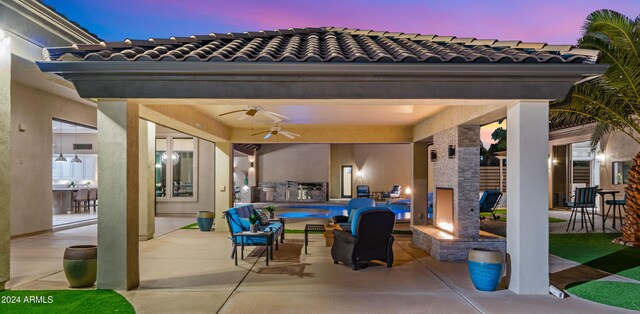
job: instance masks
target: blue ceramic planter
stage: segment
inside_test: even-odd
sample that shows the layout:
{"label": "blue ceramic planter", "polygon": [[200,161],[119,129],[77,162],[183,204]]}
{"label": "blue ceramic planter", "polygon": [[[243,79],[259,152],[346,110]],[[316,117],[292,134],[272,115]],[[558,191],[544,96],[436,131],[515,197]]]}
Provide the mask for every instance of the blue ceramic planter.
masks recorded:
{"label": "blue ceramic planter", "polygon": [[209,211],[199,211],[197,218],[197,220],[198,226],[200,231],[204,231],[206,232],[210,231],[213,225],[214,220],[214,216],[213,212]]}
{"label": "blue ceramic planter", "polygon": [[476,289],[483,291],[495,291],[502,277],[504,261],[504,253],[500,251],[496,251],[480,249],[473,249],[469,251],[468,266],[468,270],[473,283]]}
{"label": "blue ceramic planter", "polygon": [[474,285],[476,289],[483,291],[495,291],[499,283],[502,276],[503,268],[502,264],[484,263],[478,262],[468,261],[468,268],[470,276]]}

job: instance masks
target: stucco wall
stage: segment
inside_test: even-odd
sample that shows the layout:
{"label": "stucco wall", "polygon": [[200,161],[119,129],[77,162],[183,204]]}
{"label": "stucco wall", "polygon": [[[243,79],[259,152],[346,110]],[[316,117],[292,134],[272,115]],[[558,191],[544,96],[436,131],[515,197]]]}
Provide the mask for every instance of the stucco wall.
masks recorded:
{"label": "stucco wall", "polygon": [[156,212],[159,214],[193,214],[194,218],[197,212],[203,210],[214,211],[215,203],[215,190],[214,186],[215,174],[214,164],[215,160],[215,144],[211,142],[200,139],[198,141],[198,166],[197,201],[157,201],[156,206]]}
{"label": "stucco wall", "polygon": [[258,154],[258,176],[260,182],[284,182],[288,180],[302,182],[329,182],[329,168],[330,144],[264,144]]}
{"label": "stucco wall", "polygon": [[[80,123],[91,126],[96,126],[96,108],[82,104],[41,91],[13,81],[11,85],[11,93],[12,105],[11,114],[12,126],[11,130],[12,150],[11,154],[12,158],[11,213],[11,235],[18,235],[48,230],[52,228],[52,213],[51,208],[52,198],[51,181],[52,117]],[[18,130],[19,124],[25,125],[26,129],[23,133]]]}
{"label": "stucco wall", "polygon": [[[374,192],[389,191],[393,185],[401,185],[403,189],[410,186],[411,180],[412,150],[410,144],[331,144],[331,170],[330,193],[330,198],[340,198],[341,165],[352,165],[354,177],[353,184],[353,192],[355,197],[355,186],[362,184],[369,185],[370,191]],[[358,171],[362,171],[362,179],[357,176]]]}
{"label": "stucco wall", "polygon": [[[612,163],[619,161],[630,161],[640,150],[640,146],[633,140],[625,134],[617,132],[607,135],[601,142],[601,148],[605,154],[605,159],[604,166],[600,166],[600,186],[605,189],[611,189],[618,190],[624,193],[625,184],[614,185],[612,179],[613,172]],[[621,198],[623,194],[618,194],[617,198]]]}
{"label": "stucco wall", "polygon": [[[78,133],[76,142],[76,135],[72,133],[66,133],[62,135],[62,151],[64,155],[73,154],[98,154],[97,139],[97,133]],[[59,154],[60,150],[59,141],[60,143],[60,134],[55,132],[55,136],[52,137],[55,148],[53,148],[52,154]],[[91,150],[81,150],[73,151],[73,143],[84,144],[91,144],[93,145]]]}

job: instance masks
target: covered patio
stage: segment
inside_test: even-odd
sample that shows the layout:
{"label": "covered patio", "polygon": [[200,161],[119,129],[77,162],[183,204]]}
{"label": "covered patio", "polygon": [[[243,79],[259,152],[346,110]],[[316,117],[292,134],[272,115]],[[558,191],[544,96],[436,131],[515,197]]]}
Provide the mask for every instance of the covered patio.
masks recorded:
{"label": "covered patio", "polygon": [[[317,233],[310,237],[308,254],[304,254],[302,234],[290,234],[268,267],[262,248],[247,249],[244,258],[236,268],[228,258],[229,245],[226,233],[214,232],[207,233],[196,230],[174,229],[181,223],[187,223],[185,218],[162,218],[158,223],[159,233],[155,238],[140,244],[140,287],[130,291],[119,291],[133,306],[137,313],[223,313],[268,312],[323,313],[357,313],[372,312],[395,313],[500,313],[509,312],[526,313],[555,312],[561,309],[563,313],[622,313],[626,311],[572,297],[563,300],[549,295],[517,295],[502,288],[492,294],[475,290],[467,274],[466,263],[454,262],[439,262],[412,244],[410,235],[397,235],[394,249],[396,260],[393,268],[388,269],[381,263],[372,264],[364,270],[356,272],[343,265],[334,265],[330,257],[330,248],[325,246],[323,236]],[[14,290],[69,289],[58,258],[64,249],[59,240],[74,241],[81,237],[85,243],[96,242],[96,225],[13,240],[11,258],[22,266],[12,271],[15,277],[8,288]],[[553,256],[549,261],[551,273],[560,273],[576,264]]]}
{"label": "covered patio", "polygon": [[[101,214],[98,219],[98,288],[125,290],[134,289],[140,285],[140,252],[138,238],[152,219],[153,169],[144,161],[155,153],[149,145],[152,133],[144,119],[215,143],[215,213],[217,218],[233,204],[233,143],[263,143],[268,140],[253,137],[251,128],[230,126],[217,118],[216,106],[233,105],[238,109],[256,103],[266,107],[287,105],[294,110],[330,114],[322,121],[303,121],[289,126],[302,136],[294,139],[280,138],[282,143],[412,143],[412,222],[415,244],[429,250],[437,246],[424,243],[443,240],[462,244],[451,254],[434,251],[428,252],[440,260],[456,260],[471,246],[488,242],[480,235],[478,215],[479,168],[479,126],[507,117],[509,160],[507,174],[509,219],[506,248],[509,259],[509,290],[519,294],[547,294],[549,288],[547,203],[548,101],[563,99],[574,83],[602,74],[607,66],[593,64],[598,52],[543,44],[383,32],[337,28],[305,28],[271,31],[221,34],[141,41],[129,40],[124,42],[45,49],[48,61],[39,63],[42,71],[58,74],[72,82],[82,97],[98,99],[98,141],[103,155],[111,157],[99,159]],[[427,198],[429,175],[433,176],[435,186],[454,189],[450,228],[441,225],[427,226]],[[412,117],[416,108],[422,109],[418,119],[403,120],[391,125],[383,122],[383,117],[399,110]],[[410,273],[423,273],[441,288],[457,290],[433,273],[417,266]],[[437,158],[432,174],[427,169],[429,157],[427,145],[435,146]],[[222,239],[227,235],[226,223],[217,223],[215,237]],[[424,257],[422,252],[414,248],[404,251],[413,259]],[[359,106],[365,110],[347,117],[341,115]]]}

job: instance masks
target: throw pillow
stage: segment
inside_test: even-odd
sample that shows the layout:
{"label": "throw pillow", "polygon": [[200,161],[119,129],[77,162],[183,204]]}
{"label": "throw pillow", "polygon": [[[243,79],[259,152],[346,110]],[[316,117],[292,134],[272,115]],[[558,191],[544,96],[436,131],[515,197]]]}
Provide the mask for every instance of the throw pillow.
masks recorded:
{"label": "throw pillow", "polygon": [[258,213],[260,217],[260,224],[264,226],[264,225],[268,225],[270,222],[268,217],[264,211],[265,210],[257,210]]}

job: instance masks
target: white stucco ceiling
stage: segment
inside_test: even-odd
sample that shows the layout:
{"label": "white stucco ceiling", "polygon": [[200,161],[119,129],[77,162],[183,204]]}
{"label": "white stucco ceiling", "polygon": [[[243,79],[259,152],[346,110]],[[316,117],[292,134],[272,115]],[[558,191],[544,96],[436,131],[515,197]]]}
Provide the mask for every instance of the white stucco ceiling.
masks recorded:
{"label": "white stucco ceiling", "polygon": [[244,109],[250,106],[258,106],[286,116],[291,119],[282,123],[292,127],[303,126],[412,126],[423,120],[436,114],[450,106],[466,105],[511,104],[514,100],[486,100],[414,99],[359,99],[307,100],[286,99],[266,100],[242,99],[138,99],[134,102],[149,105],[161,105],[165,104],[178,105],[188,105],[230,127],[243,128],[254,126],[264,126],[274,124],[267,118],[257,114],[253,119],[237,120],[243,113],[234,113],[220,118],[219,114],[235,110]]}

